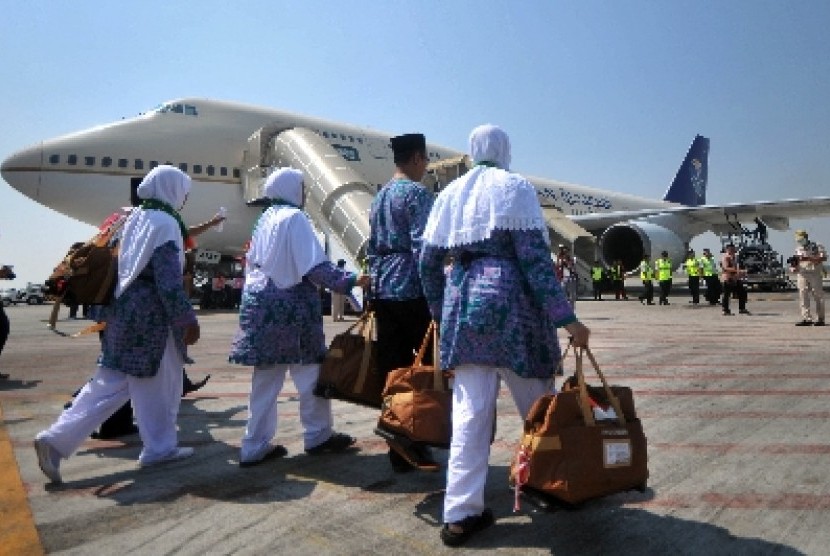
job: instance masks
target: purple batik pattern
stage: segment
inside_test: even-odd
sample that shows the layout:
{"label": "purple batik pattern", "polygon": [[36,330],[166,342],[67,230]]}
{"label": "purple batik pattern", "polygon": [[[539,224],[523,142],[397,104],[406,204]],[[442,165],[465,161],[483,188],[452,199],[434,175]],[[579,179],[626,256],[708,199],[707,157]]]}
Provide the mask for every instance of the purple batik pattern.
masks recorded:
{"label": "purple batik pattern", "polygon": [[433,203],[434,197],[422,184],[405,179],[394,179],[387,183],[374,198],[370,214],[371,234],[367,247],[367,258],[372,281],[373,295],[378,299],[399,300],[415,299],[423,296],[418,271],[418,261],[422,244],[423,231]]}
{"label": "purple batik pattern", "polygon": [[278,289],[269,278],[266,286],[258,291],[243,290],[239,321],[240,325],[232,344],[228,361],[244,365],[263,366],[294,363],[303,364],[321,362],[325,355],[326,349],[321,308],[319,285],[339,293],[349,293],[355,285],[356,275],[340,270],[328,261],[316,266],[306,275],[301,283],[286,289]]}
{"label": "purple batik pattern", "polygon": [[186,349],[183,340],[184,327],[197,322],[196,316],[183,287],[182,266],[179,256],[179,249],[174,242],[170,241],[155,249],[149,264],[137,279],[129,285],[117,299],[103,311],[107,323],[103,334],[101,364],[106,367],[139,377],[153,376],[157,373],[171,327],[177,347],[186,359]]}
{"label": "purple batik pattern", "polygon": [[[425,245],[420,262],[420,270],[424,291],[435,319],[440,322],[442,368],[451,369],[463,364],[475,364],[509,368],[522,377],[549,378],[553,373],[561,357],[555,329],[575,321],[576,317],[555,276],[549,248],[540,230],[518,231],[494,230],[490,239],[451,249]],[[451,269],[447,273],[443,265],[448,254],[454,259]]]}

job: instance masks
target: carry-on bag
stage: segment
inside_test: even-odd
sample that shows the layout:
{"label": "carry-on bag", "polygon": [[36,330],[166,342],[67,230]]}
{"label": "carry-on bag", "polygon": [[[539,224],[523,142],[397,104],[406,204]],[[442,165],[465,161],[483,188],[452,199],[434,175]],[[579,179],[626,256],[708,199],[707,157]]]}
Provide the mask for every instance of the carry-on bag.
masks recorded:
{"label": "carry-on bag", "polygon": [[[535,497],[540,493],[574,505],[590,499],[632,489],[645,490],[648,476],[646,439],[640,421],[637,417],[630,388],[621,386],[609,386],[592,353],[587,349],[576,349],[576,372],[566,385],[575,387],[542,397],[533,404],[525,420],[523,437],[511,467],[510,479],[516,490],[516,510],[520,489],[525,489]],[[602,383],[602,389],[587,387],[583,370],[583,355],[587,356]]]}
{"label": "carry-on bag", "polygon": [[[449,375],[441,371],[438,350],[438,336],[437,325],[433,320],[429,327],[412,366],[393,370],[388,374],[383,395],[382,411],[375,433],[389,440],[398,440],[402,437],[406,440],[443,448],[448,448],[451,435],[451,419],[452,392],[449,386]],[[430,340],[433,346],[433,365],[427,366],[422,363]]]}
{"label": "carry-on bag", "polygon": [[314,394],[321,397],[346,401],[379,409],[382,401],[381,394],[384,387],[384,377],[376,371],[375,360],[375,342],[374,337],[375,321],[374,312],[366,312],[344,332],[335,336],[332,341],[322,364]]}

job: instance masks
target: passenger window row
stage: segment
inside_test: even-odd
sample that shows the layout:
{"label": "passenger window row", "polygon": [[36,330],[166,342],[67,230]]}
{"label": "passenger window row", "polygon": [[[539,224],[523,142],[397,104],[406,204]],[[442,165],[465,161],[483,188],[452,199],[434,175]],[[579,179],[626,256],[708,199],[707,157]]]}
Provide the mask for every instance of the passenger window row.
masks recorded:
{"label": "passenger window row", "polygon": [[[328,139],[339,139],[345,141],[356,142],[360,144],[364,144],[363,138],[334,132],[315,130],[316,133],[321,136]],[[431,159],[439,159],[440,155],[435,152],[428,152],[428,157]],[[391,151],[391,143],[389,147]]]}
{"label": "passenger window row", "polygon": [[[213,165],[194,164],[191,166],[187,163],[180,163],[177,165],[169,161],[164,164],[177,166],[183,171],[195,175],[205,174],[209,176],[213,176],[218,175],[224,177],[229,176],[229,168],[224,166],[217,167]],[[130,166],[130,160],[126,158],[119,158],[115,160],[109,156],[101,157],[101,168],[109,168],[115,166],[120,169],[128,169]],[[80,156],[73,154],[66,156],[66,163],[71,166],[75,166],[79,164]],[[83,156],[83,166],[92,167],[96,165],[96,156]],[[133,159],[132,166],[134,170],[145,170],[145,161],[142,159]],[[60,164],[61,156],[58,154],[51,154],[48,159],[50,164],[55,165]],[[148,162],[146,170],[150,170],[159,165],[158,161],[152,160]],[[231,172],[234,178],[240,178],[240,170],[237,168],[230,168]]]}

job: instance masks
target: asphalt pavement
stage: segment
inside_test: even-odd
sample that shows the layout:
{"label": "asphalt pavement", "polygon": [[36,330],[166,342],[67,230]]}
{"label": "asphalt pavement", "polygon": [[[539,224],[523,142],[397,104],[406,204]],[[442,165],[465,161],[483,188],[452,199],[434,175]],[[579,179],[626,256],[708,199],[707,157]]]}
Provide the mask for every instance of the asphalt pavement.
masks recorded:
{"label": "asphalt pavement", "polygon": [[[142,470],[135,463],[141,445],[137,435],[111,441],[88,440],[61,468],[65,484],[50,486],[38,467],[31,441],[38,431],[50,425],[72,393],[92,375],[99,345],[95,335],[70,340],[46,330],[47,306],[7,307],[12,329],[0,366],[11,378],[0,382],[0,554],[33,554],[422,554],[494,552],[502,554],[830,554],[830,365],[830,327],[793,327],[799,316],[794,292],[750,294],[750,315],[723,316],[717,307],[691,305],[682,291],[666,307],[641,305],[633,295],[629,301],[577,301],[577,314],[592,329],[592,349],[611,383],[631,386],[648,441],[650,478],[645,492],[629,491],[586,503],[577,509],[542,510],[526,503],[515,513],[506,475],[523,425],[505,389],[498,400],[498,425],[485,496],[497,522],[460,549],[444,548],[439,538],[445,472],[395,474],[388,463],[384,441],[373,434],[378,412],[343,402],[333,403],[336,429],[358,437],[358,452],[312,457],[303,452],[295,386],[288,380],[279,401],[280,423],[277,441],[288,448],[288,456],[254,468],[238,468],[238,448],[245,424],[250,370],[227,363],[227,354],[238,316],[232,312],[200,312],[202,337],[191,353],[197,362],[187,370],[194,380],[212,374],[206,387],[182,400],[179,422],[181,444],[196,448],[192,459]],[[61,320],[58,327],[72,333],[89,322]],[[328,338],[350,324],[325,321]],[[437,451],[443,466],[447,452]]]}

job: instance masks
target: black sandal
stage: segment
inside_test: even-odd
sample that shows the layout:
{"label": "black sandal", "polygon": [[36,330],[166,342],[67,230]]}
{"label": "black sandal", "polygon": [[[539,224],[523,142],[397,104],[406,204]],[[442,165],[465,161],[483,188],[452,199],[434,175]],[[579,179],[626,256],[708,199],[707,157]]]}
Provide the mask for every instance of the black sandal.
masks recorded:
{"label": "black sandal", "polygon": [[[440,534],[442,540],[445,545],[453,547],[462,545],[475,533],[484,529],[494,524],[494,518],[491,510],[487,507],[480,515],[474,516],[469,516],[460,521],[449,524],[444,524]],[[450,524],[461,528],[461,532],[455,532],[450,529]]]}

